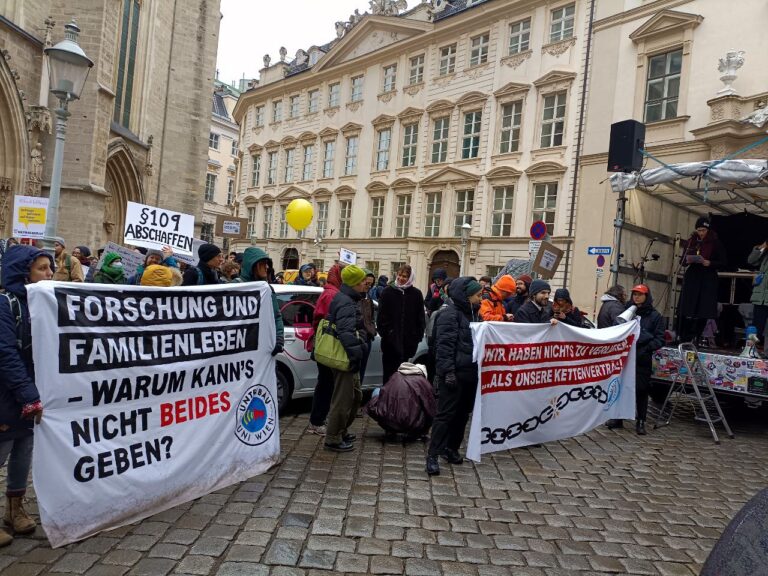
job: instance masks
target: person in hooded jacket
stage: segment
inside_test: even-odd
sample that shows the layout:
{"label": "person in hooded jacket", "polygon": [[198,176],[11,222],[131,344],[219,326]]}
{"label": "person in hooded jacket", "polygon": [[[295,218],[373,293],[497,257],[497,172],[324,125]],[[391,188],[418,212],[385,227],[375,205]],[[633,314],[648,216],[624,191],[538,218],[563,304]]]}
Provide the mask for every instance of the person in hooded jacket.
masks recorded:
{"label": "person in hooded jacket", "polygon": [[362,400],[362,390],[360,380],[360,367],[368,346],[364,333],[365,329],[359,303],[366,289],[364,271],[356,265],[348,265],[341,271],[342,285],[331,301],[327,316],[328,321],[335,325],[336,336],[344,349],[349,360],[349,371],[343,371],[332,368],[334,384],[330,410],[328,414],[324,447],[330,451],[345,452],[352,450],[356,436],[348,431],[354,421]]}
{"label": "person in hooded jacket", "polygon": [[[274,282],[274,273],[273,264],[267,253],[256,247],[248,247],[243,254],[243,263],[241,269],[240,276],[231,282],[236,283],[262,281],[266,282],[270,284]],[[277,296],[270,285],[276,333],[276,343],[271,353],[273,357],[283,351],[284,345],[284,324]]]}
{"label": "person in hooded jacket", "polygon": [[380,275],[378,278],[377,283],[369,292],[369,298],[374,301],[378,302],[381,295],[388,285],[390,281],[386,275]]}
{"label": "person in hooded jacket", "polygon": [[618,316],[624,312],[626,308],[626,292],[624,287],[620,285],[616,285],[609,288],[601,298],[601,307],[598,314],[597,325],[597,329],[609,327],[616,325]]}
{"label": "person in hooded jacket", "polygon": [[512,321],[514,315],[507,312],[504,303],[505,299],[516,293],[516,281],[509,275],[503,275],[493,284],[488,288],[484,288],[482,302],[480,306],[480,315],[483,321]]}
{"label": "person in hooded jacket", "polygon": [[583,327],[584,323],[584,317],[579,309],[574,306],[569,292],[565,287],[555,290],[554,301],[552,305],[553,318],[566,324],[576,327]]}
{"label": "person in hooded jacket", "polygon": [[[653,353],[664,345],[664,321],[662,316],[653,306],[653,300],[651,292],[647,285],[641,284],[632,288],[630,301],[625,307],[637,306],[636,314],[640,321],[641,331],[636,344],[636,431],[639,436],[647,434],[645,426],[651,382]],[[605,424],[610,429],[623,427],[623,420],[610,420]]]}
{"label": "person in hooded jacket", "polygon": [[440,290],[445,283],[448,276],[447,271],[441,267],[434,270],[432,277],[432,283],[429,288],[429,291],[425,299],[424,304],[428,315],[440,308],[442,305],[442,300],[440,296]]}
{"label": "person in hooded jacket", "polygon": [[427,378],[427,368],[423,365],[403,363],[392,377],[366,405],[365,412],[380,425],[388,435],[401,434],[405,436],[405,441],[422,437],[428,432],[437,410],[432,385]]}
{"label": "person in hooded jacket", "polygon": [[[35,531],[36,523],[26,512],[23,505],[31,465],[33,445],[33,421],[39,421],[43,413],[43,407],[35,384],[30,317],[27,300],[26,284],[53,279],[55,266],[52,257],[44,251],[27,245],[17,245],[8,250],[3,257],[2,281],[6,294],[0,296],[0,466],[7,465],[5,522],[16,534],[27,534]],[[6,546],[12,543],[14,537],[0,529],[0,546]]]}
{"label": "person in hooded jacket", "polygon": [[470,322],[480,321],[477,310],[481,301],[482,287],[474,277],[462,277],[452,282],[449,288],[450,299],[447,308],[440,312],[435,325],[436,375],[439,380],[438,412],[433,423],[426,463],[427,474],[436,475],[440,473],[438,457],[443,456],[449,463],[460,464],[464,461],[458,451],[463,439],[469,415],[473,408],[478,380],[478,366],[473,360],[473,342]]}
{"label": "person in hooded jacket", "polygon": [[[414,286],[414,275],[412,267],[406,264],[400,267],[393,285],[386,287],[379,300],[377,327],[381,340],[383,379],[384,385],[397,370],[402,362],[407,362],[415,354],[419,344],[423,338],[426,322],[422,292]],[[442,303],[442,299],[438,298],[438,302]]]}
{"label": "person in hooded jacket", "polygon": [[312,263],[308,263],[301,266],[295,280],[292,284],[294,285],[311,286],[317,287],[318,285],[316,278],[316,266]]}
{"label": "person in hooded jacket", "polygon": [[114,252],[108,252],[104,257],[101,268],[93,275],[93,282],[103,284],[126,284],[127,280],[120,255]]}

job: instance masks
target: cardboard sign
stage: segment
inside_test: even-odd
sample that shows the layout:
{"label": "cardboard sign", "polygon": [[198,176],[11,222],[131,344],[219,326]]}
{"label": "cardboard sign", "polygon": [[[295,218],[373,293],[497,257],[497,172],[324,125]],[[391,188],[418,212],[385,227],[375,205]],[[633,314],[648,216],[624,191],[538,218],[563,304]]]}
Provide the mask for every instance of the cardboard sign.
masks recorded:
{"label": "cardboard sign", "polygon": [[339,261],[343,263],[352,265],[356,264],[357,260],[357,253],[344,248],[340,248],[339,255]]}
{"label": "cardboard sign", "polygon": [[543,279],[551,279],[554,275],[565,252],[546,241],[543,240],[531,269],[541,275]]}
{"label": "cardboard sign", "polygon": [[130,249],[112,242],[108,242],[100,259],[96,265],[96,270],[100,270],[103,264],[104,259],[107,253],[112,252],[117,253],[121,259],[126,278],[133,276],[136,272],[138,267],[144,263],[145,257],[143,254],[136,252]]}
{"label": "cardboard sign", "polygon": [[194,216],[132,202],[128,202],[127,206],[124,239],[126,244],[161,250],[164,245],[170,246],[176,254],[193,255]]}
{"label": "cardboard sign", "polygon": [[47,218],[49,199],[44,197],[14,196],[14,203],[12,236],[16,237],[31,238],[44,238]]}
{"label": "cardboard sign", "polygon": [[228,216],[219,215],[216,220],[215,229],[215,236],[237,239],[247,239],[248,219]]}

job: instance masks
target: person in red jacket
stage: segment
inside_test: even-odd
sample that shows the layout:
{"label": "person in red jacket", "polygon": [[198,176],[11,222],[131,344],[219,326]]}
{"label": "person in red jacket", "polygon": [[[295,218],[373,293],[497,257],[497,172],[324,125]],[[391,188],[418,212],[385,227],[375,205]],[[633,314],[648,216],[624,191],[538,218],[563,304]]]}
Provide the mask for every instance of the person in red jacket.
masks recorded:
{"label": "person in red jacket", "polygon": [[513,314],[507,313],[504,301],[512,295],[516,293],[516,281],[509,275],[502,275],[491,287],[484,295],[483,300],[480,306],[480,316],[483,321],[513,321]]}

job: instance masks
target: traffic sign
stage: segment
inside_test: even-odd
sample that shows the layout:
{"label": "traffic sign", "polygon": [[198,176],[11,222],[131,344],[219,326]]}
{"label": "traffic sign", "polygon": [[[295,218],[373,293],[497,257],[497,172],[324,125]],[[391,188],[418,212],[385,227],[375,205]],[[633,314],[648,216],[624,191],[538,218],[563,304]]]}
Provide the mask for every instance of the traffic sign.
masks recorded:
{"label": "traffic sign", "polygon": [[529,243],[529,255],[533,255],[537,254],[541,246],[542,242],[541,240],[530,240]]}
{"label": "traffic sign", "polygon": [[605,258],[603,255],[599,255],[596,260],[597,267],[603,268],[602,267],[604,266],[605,262]]}
{"label": "traffic sign", "polygon": [[603,267],[597,267],[596,270],[596,274],[597,278],[602,278],[604,274],[605,270]]}
{"label": "traffic sign", "polygon": [[612,247],[608,246],[590,246],[587,251],[588,255],[611,255],[612,251]]}
{"label": "traffic sign", "polygon": [[546,223],[542,221],[535,221],[532,225],[530,229],[530,237],[534,240],[541,240],[545,238],[547,231]]}

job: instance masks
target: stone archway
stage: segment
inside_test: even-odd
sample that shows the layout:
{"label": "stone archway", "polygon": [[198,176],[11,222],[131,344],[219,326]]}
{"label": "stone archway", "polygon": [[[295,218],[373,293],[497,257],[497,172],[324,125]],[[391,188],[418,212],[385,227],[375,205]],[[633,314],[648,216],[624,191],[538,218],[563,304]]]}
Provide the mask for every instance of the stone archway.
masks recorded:
{"label": "stone archway", "polygon": [[429,273],[430,283],[431,281],[432,275],[436,269],[441,268],[445,269],[447,271],[448,277],[457,278],[460,273],[460,259],[458,254],[452,250],[442,250],[436,252],[432,257],[430,264]]}
{"label": "stone archway", "polygon": [[122,244],[125,225],[125,217],[127,202],[145,203],[142,181],[131,151],[122,140],[118,139],[109,144],[105,175],[105,188],[108,194],[105,200],[104,219],[104,239]]}
{"label": "stone archway", "polygon": [[0,236],[6,236],[10,233],[13,204],[13,197],[17,194],[24,194],[26,177],[28,168],[29,148],[24,108],[13,77],[5,59],[0,54]]}

